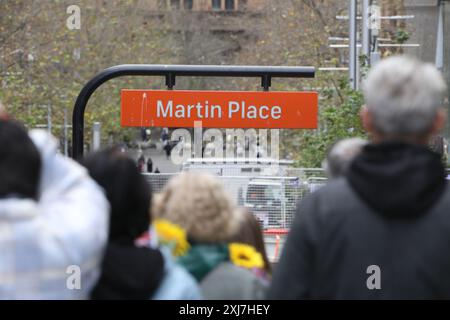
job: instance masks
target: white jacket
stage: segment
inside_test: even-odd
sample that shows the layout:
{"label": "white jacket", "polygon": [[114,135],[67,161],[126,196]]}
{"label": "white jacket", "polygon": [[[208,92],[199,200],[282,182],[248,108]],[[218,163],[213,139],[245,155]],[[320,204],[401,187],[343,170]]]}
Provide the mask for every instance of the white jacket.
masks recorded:
{"label": "white jacket", "polygon": [[44,131],[36,130],[29,133],[42,155],[42,165],[39,203],[29,199],[0,199],[0,299],[86,299],[99,276],[101,259],[107,239],[109,218],[109,206],[101,188],[89,177],[87,171],[74,161],[56,153],[57,144],[55,139]]}

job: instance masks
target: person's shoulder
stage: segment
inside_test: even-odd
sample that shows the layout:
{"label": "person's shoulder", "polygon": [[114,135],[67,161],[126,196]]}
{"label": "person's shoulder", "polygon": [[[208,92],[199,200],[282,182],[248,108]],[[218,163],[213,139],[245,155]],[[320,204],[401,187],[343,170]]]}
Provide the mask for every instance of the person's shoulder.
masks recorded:
{"label": "person's shoulder", "polygon": [[218,275],[224,276],[231,275],[239,275],[246,276],[248,270],[241,268],[230,262],[225,262],[220,264],[209,273],[205,278],[211,278]]}
{"label": "person's shoulder", "polygon": [[308,221],[321,224],[326,221],[330,221],[330,216],[333,216],[335,221],[339,217],[343,217],[357,210],[364,210],[364,204],[358,197],[345,178],[332,179],[324,186],[312,193],[299,200],[297,207],[296,217],[297,216],[302,218],[296,219],[296,222],[303,221]]}
{"label": "person's shoulder", "polygon": [[301,206],[305,202],[312,204],[321,205],[333,203],[333,205],[338,205],[343,203],[343,201],[354,197],[354,192],[345,178],[339,178],[328,181],[326,185],[307,195],[304,198],[300,199],[298,205]]}
{"label": "person's shoulder", "polygon": [[438,210],[439,210],[444,207],[446,212],[449,207],[450,209],[450,181],[445,181],[445,186],[441,196],[439,198],[437,202],[437,204],[434,208]]}
{"label": "person's shoulder", "polygon": [[163,279],[157,291],[152,299],[159,300],[197,300],[202,298],[198,284],[192,275],[185,269],[174,261],[170,253],[166,250],[162,248],[161,253],[163,254],[165,270]]}
{"label": "person's shoulder", "polygon": [[352,193],[352,190],[349,184],[347,179],[344,177],[340,177],[342,178],[338,178],[330,180],[322,187],[312,194],[316,194],[319,197],[327,197],[332,196],[337,194],[339,195],[343,195],[348,193]]}
{"label": "person's shoulder", "polygon": [[445,182],[445,186],[443,194],[444,198],[448,201],[450,201],[450,180],[446,180]]}
{"label": "person's shoulder", "polygon": [[201,288],[205,298],[210,299],[262,299],[267,289],[267,285],[258,277],[251,270],[237,266],[230,262],[224,262],[219,265],[204,278],[201,283]]}

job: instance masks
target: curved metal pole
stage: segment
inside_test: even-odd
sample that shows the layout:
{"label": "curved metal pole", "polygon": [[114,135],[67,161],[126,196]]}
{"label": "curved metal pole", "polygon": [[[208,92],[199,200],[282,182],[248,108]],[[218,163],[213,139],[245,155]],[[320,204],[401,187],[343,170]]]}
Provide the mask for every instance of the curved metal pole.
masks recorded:
{"label": "curved metal pole", "polygon": [[267,66],[242,66],[188,65],[118,65],[106,69],[100,72],[85,85],[78,96],[74,106],[73,115],[73,136],[72,157],[76,159],[81,158],[83,154],[84,136],[84,115],[87,104],[90,98],[97,88],[106,82],[114,78],[125,76],[166,76],[166,85],[170,89],[174,87],[176,76],[208,76],[231,77],[261,77],[262,81],[262,85],[266,91],[271,86],[271,77],[288,78],[313,78],[315,75],[315,67],[289,67]]}

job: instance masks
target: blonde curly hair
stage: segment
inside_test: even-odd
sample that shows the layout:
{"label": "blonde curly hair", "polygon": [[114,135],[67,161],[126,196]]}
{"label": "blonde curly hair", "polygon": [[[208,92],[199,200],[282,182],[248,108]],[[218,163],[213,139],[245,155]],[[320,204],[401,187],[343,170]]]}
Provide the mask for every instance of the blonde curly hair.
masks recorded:
{"label": "blonde curly hair", "polygon": [[224,189],[221,183],[214,177],[208,174],[190,173],[182,173],[171,179],[161,193],[156,195],[153,202],[152,213],[155,218],[165,219],[179,225],[186,230],[188,237],[194,241],[204,243],[210,243],[227,242],[238,230],[240,223],[239,215],[236,214],[235,206]]}

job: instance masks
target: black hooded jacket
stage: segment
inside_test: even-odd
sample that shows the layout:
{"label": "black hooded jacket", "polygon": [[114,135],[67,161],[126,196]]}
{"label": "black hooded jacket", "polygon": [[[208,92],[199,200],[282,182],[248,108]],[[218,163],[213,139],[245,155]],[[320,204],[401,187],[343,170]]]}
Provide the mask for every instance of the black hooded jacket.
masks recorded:
{"label": "black hooded jacket", "polygon": [[[275,272],[268,298],[279,299],[407,299],[450,298],[450,190],[445,179],[445,171],[438,155],[425,147],[400,143],[384,143],[365,147],[361,155],[354,160],[347,173],[347,179],[338,179],[305,198],[300,204],[278,266]],[[373,275],[380,280],[380,288],[371,286],[375,283]],[[374,266],[379,269],[379,273],[374,271]]]}
{"label": "black hooded jacket", "polygon": [[97,284],[91,294],[91,298],[97,300],[111,300],[120,299],[147,300],[151,298],[163,279],[164,273],[164,262],[162,254],[159,250],[145,247],[137,247],[132,245],[128,245],[113,243],[109,243],[103,259],[101,276]]}
{"label": "black hooded jacket", "polygon": [[441,195],[445,187],[445,171],[438,154],[431,152],[426,146],[412,145],[401,143],[386,143],[378,145],[368,145],[363,152],[353,163],[347,175],[350,184],[355,192],[370,206],[387,218],[414,218],[418,215],[425,214]]}

